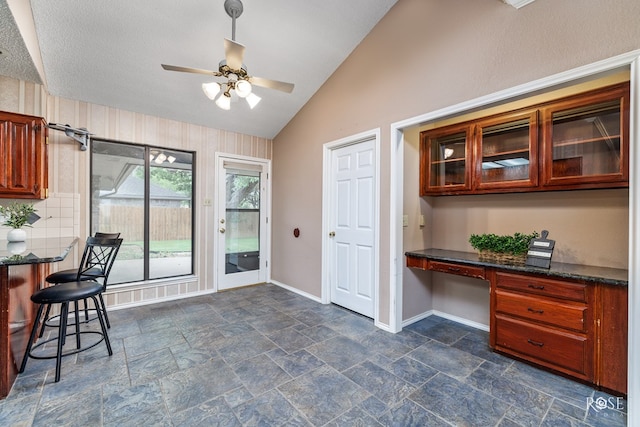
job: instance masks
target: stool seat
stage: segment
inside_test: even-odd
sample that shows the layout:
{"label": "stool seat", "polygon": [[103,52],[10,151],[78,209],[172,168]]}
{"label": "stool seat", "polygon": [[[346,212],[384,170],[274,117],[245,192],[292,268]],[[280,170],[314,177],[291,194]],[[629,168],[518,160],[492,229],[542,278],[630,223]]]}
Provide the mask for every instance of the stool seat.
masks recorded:
{"label": "stool seat", "polygon": [[88,281],[79,281],[62,283],[42,289],[36,292],[31,296],[31,300],[35,303],[40,304],[49,304],[60,303],[70,301],[76,301],[91,297],[100,293],[103,289],[102,284],[94,281],[86,280]]}
{"label": "stool seat", "polygon": [[[46,282],[54,284],[77,281],[78,277],[78,269],[69,269],[56,272],[49,275],[45,278]],[[91,268],[82,272],[81,280],[90,280],[94,278],[101,277],[104,275],[103,271],[99,268]]]}

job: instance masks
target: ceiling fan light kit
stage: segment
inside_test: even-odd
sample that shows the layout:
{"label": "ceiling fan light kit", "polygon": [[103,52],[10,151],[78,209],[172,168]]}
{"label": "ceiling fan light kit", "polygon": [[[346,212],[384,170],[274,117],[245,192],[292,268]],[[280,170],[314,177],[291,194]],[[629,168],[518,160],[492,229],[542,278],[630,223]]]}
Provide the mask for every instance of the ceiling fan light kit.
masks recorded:
{"label": "ceiling fan light kit", "polygon": [[232,40],[224,39],[225,60],[220,61],[218,71],[212,71],[201,69],[161,64],[164,70],[209,75],[215,77],[222,77],[226,79],[224,83],[212,82],[202,84],[202,90],[208,98],[215,101],[216,105],[224,110],[231,110],[231,96],[232,90],[239,97],[245,99],[252,110],[262,98],[253,93],[253,86],[258,86],[290,93],[294,90],[294,84],[257,77],[249,75],[243,61],[245,47],[235,41],[235,20],[243,13],[243,5],[241,0],[226,0],[224,4],[226,13],[232,18]]}
{"label": "ceiling fan light kit", "polygon": [[217,106],[224,110],[230,110],[231,104],[231,95],[227,92],[222,93],[215,102]]}
{"label": "ceiling fan light kit", "polygon": [[202,84],[202,88],[205,94],[209,99],[214,100],[216,96],[220,91],[220,85],[216,82],[210,82],[208,83],[204,83]]}

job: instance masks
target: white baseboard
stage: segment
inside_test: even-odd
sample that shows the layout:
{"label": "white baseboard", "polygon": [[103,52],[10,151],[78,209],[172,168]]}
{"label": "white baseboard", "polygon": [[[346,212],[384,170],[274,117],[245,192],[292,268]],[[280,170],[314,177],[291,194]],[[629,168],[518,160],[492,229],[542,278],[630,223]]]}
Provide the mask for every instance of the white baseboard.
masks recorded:
{"label": "white baseboard", "polygon": [[426,318],[432,316],[436,316],[444,318],[473,328],[489,332],[489,326],[484,324],[473,321],[457,316],[436,310],[430,310],[406,320],[402,324],[403,328]]}
{"label": "white baseboard", "polygon": [[411,318],[407,319],[402,322],[402,326],[403,328],[417,322],[433,315],[434,315],[434,311],[433,310],[429,310]]}
{"label": "white baseboard", "polygon": [[305,292],[298,289],[294,287],[292,287],[281,282],[274,280],[269,280],[269,284],[270,283],[283,288],[287,290],[300,295],[307,298],[319,303],[323,303],[322,302],[321,298]]}
{"label": "white baseboard", "polygon": [[200,296],[209,295],[216,292],[213,290],[204,290],[206,291],[193,292],[184,294],[174,295],[162,298],[157,298],[129,303],[115,305],[111,306],[107,305],[107,309],[110,311],[114,311],[118,310],[143,306],[159,303],[183,299]]}

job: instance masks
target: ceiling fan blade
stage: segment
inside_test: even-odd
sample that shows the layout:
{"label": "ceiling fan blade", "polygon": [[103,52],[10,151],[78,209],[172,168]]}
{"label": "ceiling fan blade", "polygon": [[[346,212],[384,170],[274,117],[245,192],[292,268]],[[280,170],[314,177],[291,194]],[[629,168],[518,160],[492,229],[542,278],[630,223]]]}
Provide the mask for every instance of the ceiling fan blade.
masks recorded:
{"label": "ceiling fan blade", "polygon": [[218,76],[222,75],[218,72],[209,70],[187,67],[177,66],[162,64],[161,65],[164,70],[182,72],[201,74]]}
{"label": "ceiling fan blade", "polygon": [[294,90],[294,84],[273,80],[257,77],[250,77],[249,80],[253,85],[281,91],[285,92],[290,93]]}
{"label": "ceiling fan blade", "polygon": [[233,70],[239,70],[242,68],[245,46],[234,41],[225,38],[224,41],[225,54],[225,58],[227,66]]}

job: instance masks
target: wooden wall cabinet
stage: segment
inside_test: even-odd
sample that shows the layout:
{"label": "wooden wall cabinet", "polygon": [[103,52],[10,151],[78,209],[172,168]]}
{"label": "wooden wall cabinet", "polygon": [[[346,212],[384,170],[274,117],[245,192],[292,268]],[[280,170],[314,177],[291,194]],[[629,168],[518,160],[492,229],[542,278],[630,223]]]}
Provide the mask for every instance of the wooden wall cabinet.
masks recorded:
{"label": "wooden wall cabinet", "polygon": [[475,122],[474,131],[474,161],[473,190],[501,190],[531,188],[538,184],[538,131],[537,109],[499,115]]}
{"label": "wooden wall cabinet", "polygon": [[628,183],[629,157],[629,86],[625,84],[573,97],[545,106],[540,110],[543,124],[541,170],[544,188],[563,187],[570,186],[574,188],[585,186],[592,188],[599,186],[608,187]]}
{"label": "wooden wall cabinet", "polygon": [[471,182],[472,136],[473,128],[467,124],[462,124],[440,128],[432,131],[421,133],[420,160],[420,189],[421,195],[432,194],[454,194],[471,190]]}
{"label": "wooden wall cabinet", "polygon": [[520,110],[421,132],[420,137],[420,196],[563,190],[594,188],[628,187],[629,107],[629,83],[623,83]]}
{"label": "wooden wall cabinet", "polygon": [[0,112],[0,161],[0,197],[4,198],[27,199],[43,199],[47,197],[48,185],[47,129],[43,118],[4,112]]}

